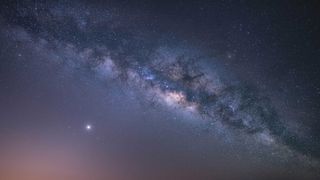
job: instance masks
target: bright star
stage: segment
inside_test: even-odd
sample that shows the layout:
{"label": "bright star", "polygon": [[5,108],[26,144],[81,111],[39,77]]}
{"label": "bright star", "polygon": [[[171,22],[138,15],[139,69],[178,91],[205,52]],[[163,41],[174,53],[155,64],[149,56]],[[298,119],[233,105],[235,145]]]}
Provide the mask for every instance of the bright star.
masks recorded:
{"label": "bright star", "polygon": [[86,130],[88,130],[88,131],[92,129],[92,127],[89,123],[87,126],[86,124]]}

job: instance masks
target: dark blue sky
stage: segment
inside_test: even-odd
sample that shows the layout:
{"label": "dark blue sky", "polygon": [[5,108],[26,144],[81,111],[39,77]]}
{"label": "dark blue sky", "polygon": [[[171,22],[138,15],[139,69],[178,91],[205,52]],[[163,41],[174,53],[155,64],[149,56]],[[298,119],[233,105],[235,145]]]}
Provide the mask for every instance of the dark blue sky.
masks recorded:
{"label": "dark blue sky", "polygon": [[0,147],[6,147],[0,150],[0,179],[90,179],[94,180],[111,179],[119,180],[132,179],[260,179],[265,176],[271,179],[295,178],[300,179],[319,179],[320,133],[319,108],[320,96],[320,40],[320,4],[316,1],[226,1],[102,1],[10,1],[1,3],[0,23]]}

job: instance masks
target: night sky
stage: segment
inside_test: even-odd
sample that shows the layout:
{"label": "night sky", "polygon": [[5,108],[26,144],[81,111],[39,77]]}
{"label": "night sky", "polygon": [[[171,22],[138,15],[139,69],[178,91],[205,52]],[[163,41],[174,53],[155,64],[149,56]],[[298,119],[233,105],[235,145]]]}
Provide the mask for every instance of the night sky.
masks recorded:
{"label": "night sky", "polygon": [[320,179],[320,3],[316,1],[277,0],[269,1],[261,0],[177,1],[86,1],[59,0],[55,1],[2,1],[0,8],[0,180],[174,180],[253,179]]}

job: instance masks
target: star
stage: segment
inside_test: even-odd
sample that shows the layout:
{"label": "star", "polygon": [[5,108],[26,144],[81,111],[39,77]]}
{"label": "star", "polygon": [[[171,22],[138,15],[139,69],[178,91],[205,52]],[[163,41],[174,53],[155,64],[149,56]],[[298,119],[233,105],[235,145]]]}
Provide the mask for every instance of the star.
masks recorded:
{"label": "star", "polygon": [[88,131],[92,130],[92,125],[88,124],[85,126],[86,131],[87,130]]}

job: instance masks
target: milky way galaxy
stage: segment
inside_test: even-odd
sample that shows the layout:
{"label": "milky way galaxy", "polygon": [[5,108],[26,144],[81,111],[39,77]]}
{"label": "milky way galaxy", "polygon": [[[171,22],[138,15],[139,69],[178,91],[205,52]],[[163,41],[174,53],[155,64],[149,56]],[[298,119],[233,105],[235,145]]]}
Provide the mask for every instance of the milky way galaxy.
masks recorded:
{"label": "milky way galaxy", "polygon": [[[297,70],[295,60],[289,61],[292,52],[299,62],[299,56],[288,46],[281,46],[286,40],[279,30],[273,31],[271,25],[278,12],[284,13],[284,17],[292,18],[296,15],[286,15],[280,8],[288,6],[258,4],[251,2],[184,2],[179,3],[137,2],[94,2],[60,1],[55,2],[35,1],[18,1],[3,4],[0,12],[1,72],[1,109],[2,135],[0,145],[6,147],[0,151],[0,157],[9,157],[0,163],[0,179],[108,179],[255,179],[259,178],[276,179],[280,178],[319,179],[320,136],[318,132],[317,105],[313,90],[319,91],[312,78]],[[314,42],[310,40],[310,48],[305,52],[311,54]],[[289,64],[287,72],[281,69],[282,64]],[[278,25],[286,29],[290,22]],[[289,7],[299,11],[294,3]],[[300,34],[298,30],[289,35]],[[312,2],[306,7],[312,9]],[[304,68],[309,68],[307,61]],[[279,8],[271,12],[275,6]],[[243,11],[238,6],[248,10]]]}

